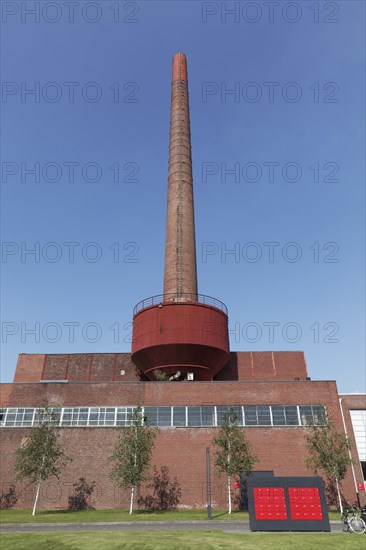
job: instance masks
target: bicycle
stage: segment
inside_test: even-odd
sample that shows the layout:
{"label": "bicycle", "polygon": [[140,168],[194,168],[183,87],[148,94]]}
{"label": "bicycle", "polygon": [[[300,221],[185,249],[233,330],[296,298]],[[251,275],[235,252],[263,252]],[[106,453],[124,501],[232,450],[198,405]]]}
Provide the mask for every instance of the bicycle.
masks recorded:
{"label": "bicycle", "polygon": [[351,506],[352,516],[349,515],[350,510],[346,507],[342,513],[341,520],[343,524],[343,531],[350,532],[356,534],[361,534],[365,533],[366,529],[366,525],[362,518],[356,515],[356,510],[355,506]]}

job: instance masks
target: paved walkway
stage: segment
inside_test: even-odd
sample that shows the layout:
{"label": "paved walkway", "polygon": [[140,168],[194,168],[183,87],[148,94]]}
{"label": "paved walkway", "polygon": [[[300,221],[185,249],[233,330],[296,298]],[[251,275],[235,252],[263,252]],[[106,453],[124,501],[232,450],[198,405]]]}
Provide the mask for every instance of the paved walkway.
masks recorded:
{"label": "paved walkway", "polygon": [[[155,531],[178,530],[219,530],[228,533],[250,533],[249,521],[201,520],[199,521],[145,521],[123,522],[95,522],[73,523],[23,523],[4,524],[0,525],[0,532],[6,533],[25,532],[45,532],[100,531]],[[342,527],[340,522],[331,522],[331,532],[342,532]]]}

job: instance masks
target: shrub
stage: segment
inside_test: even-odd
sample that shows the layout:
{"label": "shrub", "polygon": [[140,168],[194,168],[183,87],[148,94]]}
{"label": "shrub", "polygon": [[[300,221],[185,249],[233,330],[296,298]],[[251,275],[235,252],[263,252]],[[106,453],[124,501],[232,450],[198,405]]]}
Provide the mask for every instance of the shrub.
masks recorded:
{"label": "shrub", "polygon": [[95,508],[88,502],[90,497],[94,491],[95,487],[95,482],[93,481],[90,485],[85,478],[81,477],[77,483],[73,484],[74,490],[74,494],[69,496],[68,503],[68,509],[71,511],[90,510]]}
{"label": "shrub", "polygon": [[138,503],[140,507],[149,510],[170,510],[177,509],[181,495],[181,490],[180,485],[176,477],[172,481],[169,475],[169,468],[166,466],[162,466],[159,473],[155,466],[152,483],[147,486],[153,490],[153,494],[140,497]]}
{"label": "shrub", "polygon": [[16,495],[15,485],[10,485],[9,489],[0,496],[0,509],[3,510],[9,509],[13,508],[16,503],[18,499]]}

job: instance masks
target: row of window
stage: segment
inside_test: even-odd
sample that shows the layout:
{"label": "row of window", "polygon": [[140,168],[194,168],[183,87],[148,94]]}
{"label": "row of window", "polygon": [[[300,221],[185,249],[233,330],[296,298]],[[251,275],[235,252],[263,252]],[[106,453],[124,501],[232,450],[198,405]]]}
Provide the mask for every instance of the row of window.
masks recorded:
{"label": "row of window", "polygon": [[[275,405],[237,406],[179,406],[142,407],[142,415],[148,419],[150,425],[156,427],[216,427],[221,425],[230,407],[236,415],[236,423],[241,426],[305,426],[313,423],[318,424],[324,423],[326,418],[325,406],[319,405]],[[130,426],[130,415],[135,407],[65,407],[65,408],[52,408],[56,425],[64,427],[77,426]],[[39,421],[39,416],[36,408],[9,408],[0,410],[0,427],[27,427],[36,426]]]}

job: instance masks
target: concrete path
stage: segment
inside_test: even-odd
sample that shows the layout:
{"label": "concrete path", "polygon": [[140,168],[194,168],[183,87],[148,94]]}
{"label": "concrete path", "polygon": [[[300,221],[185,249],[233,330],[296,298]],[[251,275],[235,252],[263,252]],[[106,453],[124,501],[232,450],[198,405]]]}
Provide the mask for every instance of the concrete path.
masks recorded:
{"label": "concrete path", "polygon": [[[171,521],[167,522],[159,521],[111,522],[95,522],[73,523],[23,523],[4,524],[0,525],[0,532],[6,533],[25,532],[51,532],[94,531],[154,531],[177,530],[218,530],[230,533],[250,533],[249,521],[201,520],[199,521]],[[331,522],[331,532],[342,532],[342,525],[338,522]]]}

